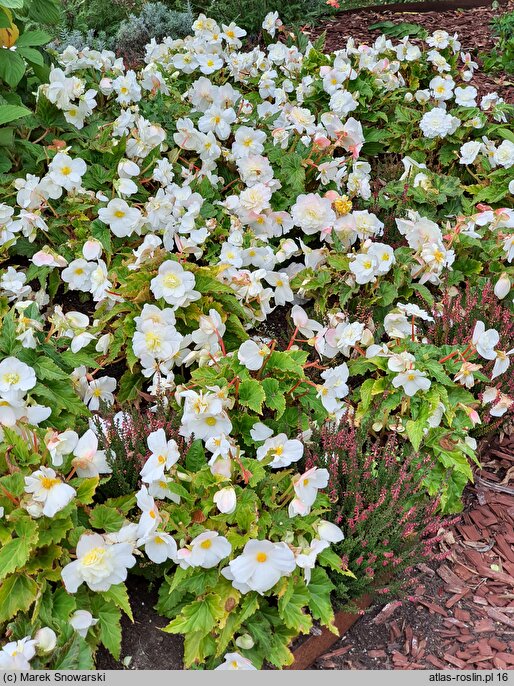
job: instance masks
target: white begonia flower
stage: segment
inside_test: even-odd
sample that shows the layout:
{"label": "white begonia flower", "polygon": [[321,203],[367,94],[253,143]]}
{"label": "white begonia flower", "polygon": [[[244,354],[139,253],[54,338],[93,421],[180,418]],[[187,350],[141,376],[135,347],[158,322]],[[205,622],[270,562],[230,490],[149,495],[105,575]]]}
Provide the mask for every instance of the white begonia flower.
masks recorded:
{"label": "white begonia flower", "polygon": [[497,355],[494,348],[499,343],[499,333],[494,329],[485,330],[485,324],[481,321],[477,321],[472,336],[472,343],[475,347],[479,355],[485,359],[490,360],[494,360]]}
{"label": "white begonia flower", "polygon": [[291,503],[289,507],[289,516],[292,517],[297,514],[304,516],[310,513],[310,510],[316,499],[319,489],[325,488],[328,484],[329,478],[329,474],[327,470],[314,467],[302,474],[298,474],[293,477],[293,485],[296,496]]}
{"label": "white begonia flower", "polygon": [[250,539],[246,544],[241,554],[229,563],[228,568],[222,569],[222,574],[233,582],[234,587],[244,593],[249,589],[257,592],[261,595],[272,588],[283,576],[287,576],[294,571],[296,564],[294,555],[290,548],[283,542],[275,543],[265,540]]}
{"label": "white begonia flower", "polygon": [[43,627],[38,630],[34,636],[34,640],[36,645],[37,650],[44,654],[52,652],[55,648],[57,643],[57,637],[54,631],[49,627]]}
{"label": "white begonia flower", "polygon": [[0,651],[0,670],[18,670],[22,671],[31,670],[30,660],[35,656],[36,650],[36,642],[28,636],[20,640],[7,643]]}
{"label": "white begonia flower", "polygon": [[34,387],[37,381],[34,369],[28,365],[14,357],[10,356],[0,362],[0,393],[16,392],[19,391],[25,393]]}
{"label": "white begonia flower", "polygon": [[503,140],[501,144],[497,148],[493,156],[493,159],[496,164],[508,169],[514,166],[514,144],[509,140]]}
{"label": "white begonia flower", "polygon": [[37,252],[32,256],[31,260],[34,265],[40,267],[66,267],[68,263],[64,258],[49,251],[49,249],[44,249]]}
{"label": "white begonia flower", "polygon": [[149,493],[147,487],[143,485],[136,494],[136,501],[137,505],[142,512],[138,525],[137,531],[140,538],[145,538],[155,531],[162,520],[158,509],[153,497]]}
{"label": "white begonia flower", "polygon": [[514,404],[514,400],[508,396],[500,392],[498,401],[493,406],[490,411],[490,415],[496,417],[500,417],[504,415],[510,407]]}
{"label": "white begonia flower", "polygon": [[230,514],[235,511],[237,503],[236,493],[233,487],[225,487],[216,492],[213,497],[213,500],[218,510],[224,514]]}
{"label": "white begonia flower", "polygon": [[271,37],[274,37],[277,29],[282,26],[282,22],[277,11],[273,12],[269,12],[265,17],[262,24],[262,29],[268,33],[269,33]]}
{"label": "white begonia flower", "polygon": [[232,145],[232,153],[236,159],[248,157],[252,155],[260,155],[264,149],[264,143],[266,140],[266,133],[246,126],[241,126],[236,130],[234,143]]}
{"label": "white begonia flower", "polygon": [[354,274],[356,283],[360,285],[375,281],[379,265],[377,258],[372,254],[363,253],[352,256],[355,258],[350,262],[349,267],[350,271]]}
{"label": "white begonia flower", "polygon": [[451,77],[445,78],[440,76],[436,76],[430,81],[429,86],[432,92],[433,97],[438,100],[443,101],[451,99],[453,95],[453,88],[455,87],[455,83]]}
{"label": "white begonia flower", "polygon": [[235,642],[236,646],[242,649],[246,650],[250,650],[255,644],[255,642],[252,637],[248,634],[244,634],[236,638]]}
{"label": "white begonia flower", "polygon": [[409,321],[404,313],[400,312],[389,312],[384,319],[384,327],[385,331],[390,338],[396,338],[401,339],[410,337],[412,332],[412,325]]}
{"label": "white begonia flower", "polygon": [[388,369],[395,372],[404,372],[414,366],[415,360],[415,356],[405,351],[402,352],[393,354],[389,357],[388,362]]}
{"label": "white begonia flower", "polygon": [[52,517],[67,506],[76,495],[76,490],[61,480],[52,468],[41,466],[39,470],[35,471],[31,475],[24,477],[25,485],[25,492],[31,494],[34,502],[41,506],[41,510],[42,514],[48,517]]}
{"label": "white begonia flower", "polygon": [[236,113],[232,108],[224,109],[215,105],[207,109],[198,122],[198,127],[201,132],[205,133],[210,132],[214,133],[217,138],[223,141],[230,137],[231,131],[231,124],[236,120]]}
{"label": "white begonia flower", "polygon": [[397,303],[397,307],[401,312],[405,313],[408,317],[415,318],[419,318],[425,321],[434,321],[434,318],[431,316],[424,310],[417,305],[413,303],[409,303],[405,304],[401,303]]}
{"label": "white begonia flower", "polygon": [[252,340],[247,340],[241,344],[237,354],[238,359],[248,370],[255,371],[261,369],[265,359],[270,353],[269,348],[263,344],[259,345]]}
{"label": "white begonia flower", "polygon": [[419,390],[424,391],[428,390],[431,385],[431,381],[426,377],[426,373],[413,368],[398,374],[392,381],[392,385],[396,388],[402,386],[406,395],[410,397],[414,396]]}
{"label": "white begonia flower", "polygon": [[92,477],[112,472],[111,468],[107,462],[105,450],[98,450],[98,438],[92,430],[88,429],[78,441],[73,451],[72,465],[75,469],[78,477]]}
{"label": "white begonia flower", "polygon": [[161,428],[149,434],[147,441],[148,448],[151,452],[150,456],[145,463],[141,471],[141,478],[143,482],[150,483],[160,479],[164,476],[164,472],[172,467],[178,460],[180,455],[176,441],[173,439],[167,440],[164,429]]}
{"label": "white begonia flower", "polygon": [[476,107],[476,99],[478,92],[476,88],[472,86],[465,87],[456,87],[454,93],[455,97],[455,101],[457,105],[465,107]]}
{"label": "white begonia flower", "polygon": [[91,288],[91,277],[92,273],[96,267],[96,263],[87,261],[84,259],[80,258],[70,262],[68,266],[61,273],[61,277],[64,282],[68,284],[71,290],[78,290],[84,292],[89,292]]}
{"label": "white begonia flower", "polygon": [[229,556],[232,550],[232,546],[226,538],[220,535],[215,531],[205,531],[194,538],[189,545],[190,554],[187,559],[189,565],[195,567],[200,567],[208,569],[217,566],[221,560]]}
{"label": "white begonia flower", "polygon": [[142,218],[140,210],[135,207],[130,207],[126,201],[120,198],[116,198],[109,201],[105,208],[101,208],[98,212],[98,217],[103,223],[107,224],[114,235],[120,238],[130,236],[133,232],[139,228]]}
{"label": "white begonia flower", "polygon": [[150,288],[156,299],[162,298],[175,309],[186,305],[195,300],[199,299],[200,293],[194,291],[195,281],[195,277],[192,272],[188,272],[183,269],[182,265],[175,261],[167,260],[160,265],[158,275],[151,280]]}
{"label": "white begonia flower", "polygon": [[294,223],[303,230],[306,235],[311,235],[331,228],[336,220],[336,215],[332,207],[331,201],[311,192],[310,194],[302,194],[297,197],[295,203],[291,209],[291,213]]}
{"label": "white begonia flower", "polygon": [[510,365],[510,357],[514,352],[514,348],[506,352],[498,350],[495,351],[497,356],[496,357],[492,372],[491,379],[492,380],[498,376],[506,372]]}
{"label": "white begonia flower", "polygon": [[272,458],[269,464],[270,468],[279,468],[286,467],[293,463],[299,461],[303,455],[304,449],[303,443],[296,439],[288,439],[286,433],[281,433],[276,436],[266,439],[263,445],[257,449],[256,458],[260,461],[267,459]]}
{"label": "white begonia flower", "polygon": [[459,163],[461,164],[468,165],[473,163],[480,152],[483,144],[479,141],[469,141],[461,146],[460,150],[460,154]]}
{"label": "white begonia flower", "polygon": [[324,550],[330,546],[330,544],[327,540],[319,539],[314,539],[308,549],[301,553],[297,554],[295,560],[297,566],[304,570],[305,583],[308,585],[310,583],[312,570],[315,566],[318,555]]}
{"label": "white begonia flower", "polygon": [[460,120],[457,118],[449,114],[443,109],[436,107],[424,114],[419,124],[422,132],[425,137],[430,139],[439,137],[442,138],[455,132],[460,124]]}
{"label": "white begonia flower", "polygon": [[93,617],[89,611],[85,610],[76,610],[69,619],[69,623],[82,638],[86,638],[89,629],[97,624],[99,620]]}
{"label": "white begonia flower", "polygon": [[112,585],[116,585],[125,581],[127,577],[127,570],[136,564],[136,560],[132,553],[132,544],[126,543],[108,544],[100,534],[96,533],[90,534],[85,533],[80,537],[76,549],[77,559],[69,563],[62,569],[61,576],[66,589],[70,593],[75,593],[83,582],[93,591],[100,592],[106,592]]}
{"label": "white begonia flower", "polygon": [[500,276],[500,277],[496,283],[494,289],[494,293],[500,300],[505,298],[509,293],[511,289],[511,282],[509,276],[505,273]]}
{"label": "white begonia flower", "polygon": [[85,259],[89,261],[99,259],[101,256],[103,251],[103,247],[99,240],[93,239],[88,239],[84,244],[82,249],[82,253]]}
{"label": "white begonia flower", "polygon": [[251,438],[256,442],[264,441],[269,438],[273,435],[273,430],[261,422],[256,422],[250,431]]}
{"label": "white begonia flower", "polygon": [[328,521],[324,520],[320,520],[315,526],[319,537],[323,540],[327,541],[330,543],[337,543],[344,540],[344,534],[340,527]]}
{"label": "white begonia flower", "polygon": [[468,388],[473,387],[475,380],[472,372],[478,371],[483,365],[475,364],[468,362],[464,362],[457,373],[454,378],[455,382],[458,382]]}
{"label": "white begonia flower", "polygon": [[316,332],[320,332],[323,326],[314,320],[308,318],[307,314],[303,308],[298,305],[294,305],[291,311],[291,315],[294,324],[300,333],[308,339],[314,338]]}
{"label": "white begonia flower", "polygon": [[224,662],[219,665],[214,671],[221,670],[240,670],[247,671],[256,670],[257,668],[253,666],[252,662],[249,659],[242,656],[238,653],[226,653],[224,657]]}
{"label": "white begonia flower", "polygon": [[349,389],[346,382],[349,376],[349,371],[346,362],[327,370],[321,373],[321,377],[324,381],[323,385],[318,385],[317,390],[317,394],[326,410],[331,413],[336,412],[341,406],[340,400],[348,395]]}
{"label": "white begonia flower", "polygon": [[393,248],[386,244],[374,242],[369,247],[367,250],[367,254],[373,256],[376,260],[378,265],[376,274],[381,275],[386,274],[395,263],[396,261]]}
{"label": "white begonia flower", "polygon": [[78,441],[78,435],[75,431],[67,430],[59,434],[58,432],[49,429],[45,435],[44,439],[46,447],[49,451],[52,460],[52,464],[57,467],[61,466],[63,463],[63,457],[72,453],[76,446]]}
{"label": "white begonia flower", "polygon": [[138,545],[144,545],[145,553],[150,560],[159,565],[169,559],[176,561],[177,551],[177,546],[175,541],[170,534],[164,532],[154,531],[145,538],[138,541]]}
{"label": "white begonia flower", "polygon": [[80,188],[83,176],[87,170],[87,166],[84,160],[80,158],[73,159],[68,155],[64,153],[57,153],[51,162],[48,169],[48,176],[52,182],[68,191],[72,191]]}
{"label": "white begonia flower", "polygon": [[114,401],[114,397],[113,393],[117,386],[117,381],[112,377],[106,376],[92,380],[89,384],[84,397],[84,403],[88,405],[89,409],[94,411],[99,409],[101,401],[109,405],[112,405]]}

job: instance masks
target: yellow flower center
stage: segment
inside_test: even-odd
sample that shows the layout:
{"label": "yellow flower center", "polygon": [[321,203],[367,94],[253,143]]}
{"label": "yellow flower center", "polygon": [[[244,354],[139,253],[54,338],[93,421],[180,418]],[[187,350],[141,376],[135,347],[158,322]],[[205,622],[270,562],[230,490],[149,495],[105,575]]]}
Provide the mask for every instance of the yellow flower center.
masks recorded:
{"label": "yellow flower center", "polygon": [[69,175],[71,172],[72,171],[70,167],[69,166],[65,166],[61,168],[61,174],[65,176]]}
{"label": "yellow flower center", "polygon": [[267,554],[263,552],[259,552],[256,557],[257,562],[262,563],[266,562],[267,558]]}
{"label": "yellow flower center", "polygon": [[159,455],[157,459],[157,460],[159,464],[164,464],[166,461],[166,457],[162,455]]}
{"label": "yellow flower center", "polygon": [[163,280],[164,286],[167,288],[173,289],[179,286],[181,282],[179,278],[175,273],[171,272],[170,272],[165,275],[165,276]]}
{"label": "yellow flower center", "polygon": [[205,419],[207,425],[212,427],[216,425],[216,418],[214,417],[207,417],[206,420]]}
{"label": "yellow flower center", "polygon": [[4,381],[9,384],[12,385],[19,383],[20,379],[20,378],[19,374],[15,373],[8,373],[3,376]]}
{"label": "yellow flower center", "polygon": [[201,548],[206,549],[206,550],[211,548],[212,544],[212,543],[211,539],[207,539],[203,541],[202,541],[200,545]]}
{"label": "yellow flower center", "polygon": [[49,490],[55,486],[61,483],[60,479],[55,478],[43,477],[41,480],[41,485],[45,490]]}
{"label": "yellow flower center", "polygon": [[125,216],[125,212],[121,210],[117,210],[114,212],[114,216],[117,218],[122,218]]}
{"label": "yellow flower center", "polygon": [[101,562],[106,552],[104,548],[100,547],[96,547],[91,550],[83,557],[81,562],[83,566],[93,566]]}

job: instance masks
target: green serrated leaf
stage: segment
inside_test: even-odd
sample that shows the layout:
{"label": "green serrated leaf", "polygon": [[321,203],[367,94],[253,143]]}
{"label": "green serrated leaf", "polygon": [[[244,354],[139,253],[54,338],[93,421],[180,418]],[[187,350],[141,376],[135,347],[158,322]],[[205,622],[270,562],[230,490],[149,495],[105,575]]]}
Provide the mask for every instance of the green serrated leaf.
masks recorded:
{"label": "green serrated leaf", "polygon": [[252,379],[248,379],[241,382],[239,386],[239,394],[238,398],[239,402],[242,406],[247,407],[258,414],[262,414],[262,406],[266,397],[265,390],[259,381]]}

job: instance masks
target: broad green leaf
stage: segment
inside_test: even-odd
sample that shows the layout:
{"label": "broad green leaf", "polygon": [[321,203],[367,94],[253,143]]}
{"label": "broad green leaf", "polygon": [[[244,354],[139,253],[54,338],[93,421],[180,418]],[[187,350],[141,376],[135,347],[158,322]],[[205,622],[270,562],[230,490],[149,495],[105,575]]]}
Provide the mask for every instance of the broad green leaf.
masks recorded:
{"label": "broad green leaf", "polygon": [[119,531],[125,521],[125,517],[118,512],[113,508],[102,504],[94,507],[91,512],[90,517],[90,523],[93,528],[108,532],[114,532]]}
{"label": "broad green leaf", "polygon": [[25,63],[22,57],[15,52],[4,48],[0,48],[0,78],[6,83],[13,88],[16,87],[22,78],[25,72]]}
{"label": "broad green leaf", "polygon": [[214,654],[216,650],[216,642],[212,636],[203,634],[202,632],[194,632],[192,633],[186,633],[184,641],[184,666],[187,668],[195,664],[200,664],[204,662],[207,657]]}
{"label": "broad green leaf", "polygon": [[68,642],[53,655],[54,661],[51,667],[54,670],[90,670],[94,669],[94,663],[91,651],[91,647],[88,644],[82,637],[75,633],[72,639]]}
{"label": "broad green leaf", "polygon": [[96,597],[93,606],[93,615],[99,619],[100,633],[100,640],[117,661],[119,659],[121,650],[121,642],[122,636],[120,623],[121,617],[121,611],[111,603],[106,603],[102,597]]}
{"label": "broad green leaf", "polygon": [[0,105],[0,125],[3,125],[29,115],[33,113],[26,107],[15,105]]}
{"label": "broad green leaf", "polygon": [[290,577],[284,594],[278,599],[278,611],[286,626],[301,633],[308,633],[312,625],[312,620],[308,613],[304,613],[304,608],[308,605],[310,597],[304,583],[295,580],[294,577]]}
{"label": "broad green leaf", "polygon": [[0,579],[4,578],[8,575],[24,566],[30,557],[31,552],[37,541],[38,535],[36,522],[25,517],[23,520],[19,520],[16,525],[16,530],[19,536],[4,544],[0,550]]}
{"label": "broad green leaf", "polygon": [[253,379],[249,379],[241,382],[239,386],[239,402],[242,406],[247,407],[258,414],[262,414],[262,406],[266,396],[264,389],[259,381]]}
{"label": "broad green leaf", "polygon": [[88,478],[77,478],[72,480],[71,484],[75,489],[77,494],[76,497],[76,501],[81,504],[90,504],[93,500],[94,494],[99,482],[99,477],[92,477]]}
{"label": "broad green leaf", "polygon": [[311,579],[307,587],[310,596],[309,603],[309,608],[314,618],[320,621],[334,633],[338,634],[337,630],[333,624],[334,614],[330,597],[331,591],[335,588],[324,569],[316,567],[312,570]]}
{"label": "broad green leaf", "polygon": [[225,609],[221,605],[221,598],[212,592],[200,600],[196,600],[183,608],[179,616],[171,622],[164,630],[169,633],[174,633],[187,634],[191,632],[197,632],[203,635],[208,634],[225,613]]}
{"label": "broad green leaf", "polygon": [[127,589],[124,583],[111,586],[107,591],[100,593],[108,602],[111,601],[118,607],[122,609],[125,614],[133,621],[133,616],[127,591]]}
{"label": "broad green leaf", "polygon": [[29,7],[29,16],[36,21],[43,24],[53,25],[59,22],[61,16],[59,3],[55,0],[31,0]]}
{"label": "broad green leaf", "polygon": [[20,35],[16,42],[16,47],[29,47],[40,46],[44,45],[49,42],[53,38],[50,34],[43,30],[39,29],[26,31]]}
{"label": "broad green leaf", "polygon": [[418,451],[424,436],[424,429],[427,427],[426,420],[420,421],[407,420],[405,427],[406,433],[415,450]]}
{"label": "broad green leaf", "polygon": [[30,577],[23,574],[19,573],[10,576],[0,584],[0,623],[8,621],[18,612],[24,612],[28,610],[36,598],[38,590],[36,582]]}
{"label": "broad green leaf", "polygon": [[196,440],[191,445],[186,454],[185,461],[185,465],[186,469],[195,472],[200,470],[207,462],[202,440]]}

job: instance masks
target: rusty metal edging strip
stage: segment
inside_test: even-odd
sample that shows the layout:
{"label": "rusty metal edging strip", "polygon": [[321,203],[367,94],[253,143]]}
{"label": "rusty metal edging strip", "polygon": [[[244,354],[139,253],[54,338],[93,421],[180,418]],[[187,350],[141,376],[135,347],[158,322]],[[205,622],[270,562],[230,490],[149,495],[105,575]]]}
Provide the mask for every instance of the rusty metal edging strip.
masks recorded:
{"label": "rusty metal edging strip", "polygon": [[[339,611],[335,616],[335,624],[339,631],[339,637],[332,633],[328,629],[323,628],[320,635],[311,635],[293,652],[294,656],[294,662],[283,669],[294,670],[306,670],[335,643],[340,639],[357,620],[361,616],[357,613],[350,613],[343,611]],[[366,610],[371,604],[373,599],[371,595],[364,595],[354,603],[362,610]]]}

